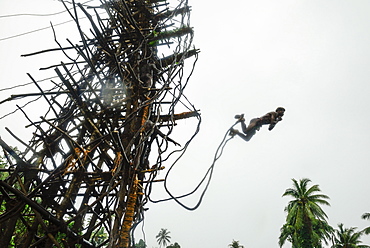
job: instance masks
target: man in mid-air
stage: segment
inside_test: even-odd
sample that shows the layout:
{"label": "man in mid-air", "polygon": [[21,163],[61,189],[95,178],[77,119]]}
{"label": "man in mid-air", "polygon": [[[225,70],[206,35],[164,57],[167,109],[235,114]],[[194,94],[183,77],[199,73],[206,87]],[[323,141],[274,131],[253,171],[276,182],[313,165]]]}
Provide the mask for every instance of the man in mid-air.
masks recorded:
{"label": "man in mid-air", "polygon": [[241,124],[242,129],[243,133],[240,133],[238,130],[231,128],[229,134],[232,136],[237,135],[246,141],[249,141],[263,125],[269,125],[268,130],[271,131],[275,126],[278,122],[282,120],[282,116],[284,116],[285,109],[282,107],[278,107],[275,112],[270,112],[263,116],[259,118],[256,118],[252,119],[247,127],[245,123],[244,114],[240,115],[236,115],[235,117]]}

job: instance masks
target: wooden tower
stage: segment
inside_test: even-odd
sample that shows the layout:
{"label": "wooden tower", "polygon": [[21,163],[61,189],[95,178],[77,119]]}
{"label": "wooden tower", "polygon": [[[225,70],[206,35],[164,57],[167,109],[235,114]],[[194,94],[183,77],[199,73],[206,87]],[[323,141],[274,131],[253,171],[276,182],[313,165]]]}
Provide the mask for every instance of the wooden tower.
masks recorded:
{"label": "wooden tower", "polygon": [[[18,247],[133,247],[132,230],[144,217],[144,206],[148,201],[153,183],[162,180],[156,176],[170,156],[176,156],[175,149],[184,152],[188,143],[180,145],[170,136],[178,120],[191,117],[200,119],[200,115],[183,94],[189,78],[184,71],[184,61],[190,57],[197,58],[198,50],[192,47],[193,30],[189,25],[190,8],[185,1],[176,2],[177,6],[171,10],[166,0],[101,0],[99,6],[88,6],[80,4],[65,5],[80,34],[80,41],[76,44],[68,40],[69,45],[24,55],[29,56],[47,52],[64,52],[67,61],[48,67],[54,70],[58,80],[53,80],[53,88],[44,90],[30,74],[29,77],[40,90],[36,93],[23,94],[22,96],[40,96],[39,102],[47,103],[49,109],[41,119],[32,120],[24,113],[34,131],[33,139],[25,143],[7,129],[19,143],[0,140],[0,144],[4,151],[6,165],[1,169],[0,186],[0,247],[8,247],[12,244]],[[84,29],[80,23],[80,17],[88,18],[90,28]],[[71,49],[77,52],[75,59],[66,55]],[[16,94],[2,102],[17,99]],[[24,147],[17,152],[11,147]]]}

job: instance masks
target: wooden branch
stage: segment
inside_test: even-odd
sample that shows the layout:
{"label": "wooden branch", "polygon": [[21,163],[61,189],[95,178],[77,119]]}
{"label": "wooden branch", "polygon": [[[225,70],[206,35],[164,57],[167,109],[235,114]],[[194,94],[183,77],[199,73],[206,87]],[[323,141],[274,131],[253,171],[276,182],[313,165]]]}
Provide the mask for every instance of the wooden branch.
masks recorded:
{"label": "wooden branch", "polygon": [[4,103],[8,101],[14,100],[20,98],[32,96],[40,96],[44,94],[45,95],[54,95],[66,93],[71,93],[68,91],[59,91],[57,92],[52,92],[36,93],[32,93],[16,94],[12,95],[8,98],[0,102],[0,104]]}
{"label": "wooden branch", "polygon": [[[65,47],[61,48],[56,48],[48,49],[40,51],[27,54],[24,54],[20,56],[22,57],[26,57],[35,55],[44,53],[49,52],[58,51],[62,50],[75,49],[75,47]],[[84,46],[79,46],[82,47]]]}
{"label": "wooden branch", "polygon": [[4,150],[8,152],[16,161],[18,165],[21,169],[33,167],[28,163],[24,161],[24,160],[20,158],[16,152],[2,140],[0,136],[0,146],[2,146]]}
{"label": "wooden branch", "polygon": [[196,117],[200,115],[199,110],[196,111],[184,112],[179,114],[169,115],[161,115],[159,119],[161,123],[161,121],[165,121],[178,120],[192,117]]}
{"label": "wooden branch", "polygon": [[184,60],[199,53],[201,51],[198,49],[194,49],[181,53],[177,54],[173,54],[169,56],[163,58],[159,60],[157,64],[158,66],[158,67],[162,68],[166,67],[175,63],[179,63],[179,62]]}
{"label": "wooden branch", "polygon": [[27,196],[20,191],[14,188],[5,182],[4,181],[0,181],[0,186],[1,186],[14,194],[22,200],[22,201],[30,206],[42,215],[44,219],[48,220],[54,224],[58,226],[61,226],[63,223],[54,216],[44,208],[42,206],[28,198]]}

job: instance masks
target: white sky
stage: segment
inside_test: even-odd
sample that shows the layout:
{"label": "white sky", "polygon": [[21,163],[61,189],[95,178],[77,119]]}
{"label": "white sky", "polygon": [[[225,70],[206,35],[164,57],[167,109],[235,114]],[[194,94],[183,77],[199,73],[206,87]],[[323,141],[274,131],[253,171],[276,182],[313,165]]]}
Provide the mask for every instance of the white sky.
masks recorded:
{"label": "white sky", "polygon": [[[150,209],[146,212],[144,228],[148,247],[157,247],[155,236],[161,228],[167,228],[171,232],[172,242],[177,242],[184,248],[225,248],[234,238],[247,248],[278,247],[278,238],[285,219],[284,208],[290,199],[281,197],[284,191],[292,185],[291,178],[310,178],[313,184],[319,184],[322,192],[330,197],[331,207],[323,207],[329,217],[329,223],[334,227],[343,222],[346,227],[355,226],[361,229],[370,226],[370,222],[359,218],[363,213],[370,212],[369,181],[369,163],[370,134],[367,129],[370,119],[368,115],[370,103],[370,2],[363,0],[280,0],[237,0],[227,3],[219,1],[188,1],[193,9],[191,23],[195,30],[195,46],[201,49],[199,60],[185,94],[202,114],[201,131],[171,176],[170,187],[177,194],[186,193],[192,190],[210,165],[217,147],[226,131],[234,122],[233,115],[244,112],[247,119],[258,117],[280,106],[287,108],[284,120],[270,133],[265,126],[248,144],[237,137],[229,142],[222,156],[216,165],[211,184],[200,208],[192,212],[186,211],[174,202],[147,205]],[[0,41],[0,89],[29,82],[27,71],[37,80],[55,75],[52,70],[39,72],[38,68],[58,63],[64,57],[53,54],[21,58],[20,54],[56,47],[51,29],[20,37]],[[68,20],[68,15],[62,15],[47,17],[35,17],[31,16],[0,18],[0,39],[47,26]],[[62,4],[57,1],[45,0],[0,0],[0,16],[19,13],[53,13],[63,10]],[[22,115],[13,115],[0,121],[0,134],[11,146],[18,146],[17,142],[8,135],[4,128],[8,127],[19,136],[30,137],[33,130],[22,128],[29,123]],[[67,24],[56,27],[58,39],[66,46],[65,38],[74,36],[74,25]],[[0,101],[11,95],[37,91],[36,86],[0,92]],[[0,105],[0,116],[14,110],[21,100]],[[37,108],[26,109],[35,120],[45,114]],[[158,190],[152,193],[154,198],[164,197],[159,184]],[[197,201],[197,196],[185,200],[192,207]],[[192,128],[192,120],[186,120],[182,128]],[[370,244],[370,237],[363,237],[364,243]]]}

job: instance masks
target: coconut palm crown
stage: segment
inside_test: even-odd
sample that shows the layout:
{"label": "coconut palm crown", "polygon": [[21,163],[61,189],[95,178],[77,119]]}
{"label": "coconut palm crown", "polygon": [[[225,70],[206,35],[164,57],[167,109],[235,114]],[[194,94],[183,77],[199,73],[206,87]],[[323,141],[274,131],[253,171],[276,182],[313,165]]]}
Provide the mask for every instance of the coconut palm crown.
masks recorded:
{"label": "coconut palm crown", "polygon": [[342,223],[337,226],[339,227],[335,232],[334,239],[334,243],[332,247],[333,248],[369,248],[370,246],[361,244],[362,242],[359,238],[365,233],[361,232],[356,232],[357,227],[344,228]]}
{"label": "coconut palm crown", "polygon": [[166,247],[167,243],[169,243],[171,238],[169,235],[169,233],[171,232],[167,231],[167,229],[161,228],[160,232],[156,235],[157,241],[161,248],[162,246],[165,247]]}
{"label": "coconut palm crown", "polygon": [[[366,212],[368,213],[365,213],[360,217],[365,220],[370,220],[370,213]],[[367,227],[361,232],[364,232],[366,234],[370,234],[370,226],[368,227]]]}
{"label": "coconut palm crown", "polygon": [[327,242],[333,229],[329,225],[326,220],[327,216],[320,205],[325,205],[330,206],[328,201],[329,197],[323,194],[320,194],[321,191],[318,185],[314,185],[310,187],[307,186],[311,180],[307,178],[304,178],[298,181],[296,179],[292,179],[293,183],[293,188],[289,188],[284,192],[283,196],[289,196],[293,197],[284,210],[287,212],[286,223],[281,229],[281,234],[279,238],[279,244],[281,248],[287,239],[291,243],[293,248],[306,248],[321,247],[321,241]]}
{"label": "coconut palm crown", "polygon": [[232,248],[244,248],[244,246],[240,244],[239,245],[239,241],[233,240],[231,244],[227,245]]}

